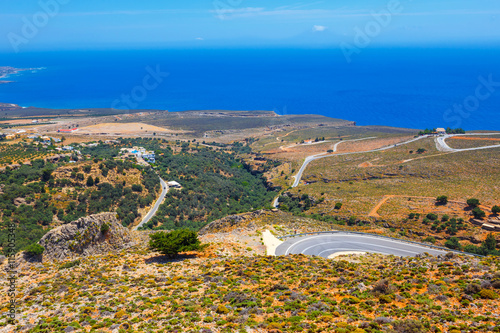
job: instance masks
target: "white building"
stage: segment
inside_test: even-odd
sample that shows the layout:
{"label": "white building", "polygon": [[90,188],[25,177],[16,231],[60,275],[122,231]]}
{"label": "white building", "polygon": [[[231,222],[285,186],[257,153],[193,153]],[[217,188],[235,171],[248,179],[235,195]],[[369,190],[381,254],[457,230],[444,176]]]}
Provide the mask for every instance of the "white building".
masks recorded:
{"label": "white building", "polygon": [[167,183],[168,186],[174,188],[180,189],[182,187],[181,184],[177,183],[179,182],[173,181],[171,181]]}

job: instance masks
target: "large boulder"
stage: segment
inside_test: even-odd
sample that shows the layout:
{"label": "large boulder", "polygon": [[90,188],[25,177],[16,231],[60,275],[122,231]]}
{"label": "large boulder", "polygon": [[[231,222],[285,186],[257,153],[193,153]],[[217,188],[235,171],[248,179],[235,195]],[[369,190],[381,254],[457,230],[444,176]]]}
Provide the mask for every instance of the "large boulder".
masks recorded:
{"label": "large boulder", "polygon": [[[117,219],[115,213],[102,213],[82,218],[49,231],[39,242],[45,249],[43,256],[43,260],[62,260],[73,259],[78,257],[102,254],[122,249],[133,245],[133,243],[130,231],[121,225]],[[107,226],[101,227],[106,224]]]}

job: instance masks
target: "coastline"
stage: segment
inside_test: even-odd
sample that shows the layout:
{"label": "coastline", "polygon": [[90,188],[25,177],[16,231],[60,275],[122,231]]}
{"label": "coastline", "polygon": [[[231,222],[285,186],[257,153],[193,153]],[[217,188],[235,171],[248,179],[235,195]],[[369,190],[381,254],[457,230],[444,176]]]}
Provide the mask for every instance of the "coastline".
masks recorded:
{"label": "coastline", "polygon": [[19,74],[20,72],[27,71],[31,71],[43,69],[44,68],[16,68],[8,66],[0,66],[0,84],[5,84],[15,82],[13,81],[2,80],[10,77],[8,76]]}

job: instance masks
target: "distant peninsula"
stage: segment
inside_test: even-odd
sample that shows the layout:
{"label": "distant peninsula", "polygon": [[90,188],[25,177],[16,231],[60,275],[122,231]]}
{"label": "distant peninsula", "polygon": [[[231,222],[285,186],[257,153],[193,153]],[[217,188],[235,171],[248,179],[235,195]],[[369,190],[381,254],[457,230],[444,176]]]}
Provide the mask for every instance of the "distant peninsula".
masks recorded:
{"label": "distant peninsula", "polygon": [[19,72],[23,71],[34,70],[38,68],[16,68],[8,66],[0,66],[0,80],[0,84],[3,84],[12,82],[13,81],[9,81],[1,80],[9,76],[9,75],[16,74]]}

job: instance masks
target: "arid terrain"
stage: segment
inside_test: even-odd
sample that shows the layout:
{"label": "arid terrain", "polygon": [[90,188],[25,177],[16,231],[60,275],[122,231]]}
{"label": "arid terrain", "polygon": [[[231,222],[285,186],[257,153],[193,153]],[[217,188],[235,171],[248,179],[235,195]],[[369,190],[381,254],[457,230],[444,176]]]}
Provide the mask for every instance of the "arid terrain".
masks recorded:
{"label": "arid terrain", "polygon": [[[12,218],[18,223],[29,217],[35,242],[75,219],[110,210],[120,234],[131,240],[121,244],[112,234],[77,233],[77,239],[60,237],[72,245],[91,246],[82,252],[69,255],[67,251],[48,250],[50,256],[33,258],[18,253],[18,317],[15,326],[8,324],[5,292],[0,301],[0,332],[98,332],[157,331],[180,332],[472,332],[497,330],[500,324],[497,313],[500,270],[497,257],[482,257],[456,252],[436,257],[424,254],[408,258],[361,252],[336,254],[330,259],[300,255],[276,256],[264,237],[330,231],[357,232],[389,237],[394,241],[417,242],[424,247],[441,246],[440,250],[495,251],[499,234],[494,223],[498,218],[495,208],[500,202],[498,181],[498,147],[499,134],[443,137],[437,134],[418,136],[417,130],[374,126],[357,126],[352,122],[318,116],[279,116],[271,112],[191,111],[184,113],[149,111],[96,116],[71,110],[64,117],[49,113],[39,114],[40,123],[21,119],[19,115],[3,122],[4,141],[0,145],[0,159],[7,184],[0,187],[3,203],[3,229]],[[147,247],[151,229],[195,228],[205,246],[200,251],[183,253],[178,259],[169,259]],[[152,208],[159,191],[158,176],[179,182],[180,188],[170,191],[154,218],[141,231],[131,231]],[[136,155],[140,149],[157,154],[149,164]],[[43,217],[29,215],[35,206],[43,211]],[[109,251],[97,251],[99,243],[112,245]],[[478,210],[485,214],[474,220]],[[136,153],[122,154],[123,149]]]}
{"label": "arid terrain", "polygon": [[[281,213],[277,223],[273,213],[246,214],[236,225],[215,222],[203,231],[202,241],[209,245],[204,251],[187,253],[177,259],[171,260],[148,250],[145,245],[147,233],[132,232],[132,245],[125,249],[68,261],[47,261],[42,264],[25,262],[19,267],[19,310],[21,315],[16,326],[21,332],[79,332],[166,331],[235,332],[425,332],[467,332],[494,331],[499,324],[497,309],[500,284],[499,261],[493,258],[483,259],[451,254],[439,258],[423,255],[418,258],[403,258],[371,254],[362,256],[350,255],[339,256],[333,260],[300,255],[283,257],[266,256],[261,242],[264,229],[281,234],[298,227],[307,232],[308,220]],[[0,319],[0,332],[11,332],[15,327]],[[5,293],[0,300],[5,305]],[[7,313],[4,307],[0,315]]]}

